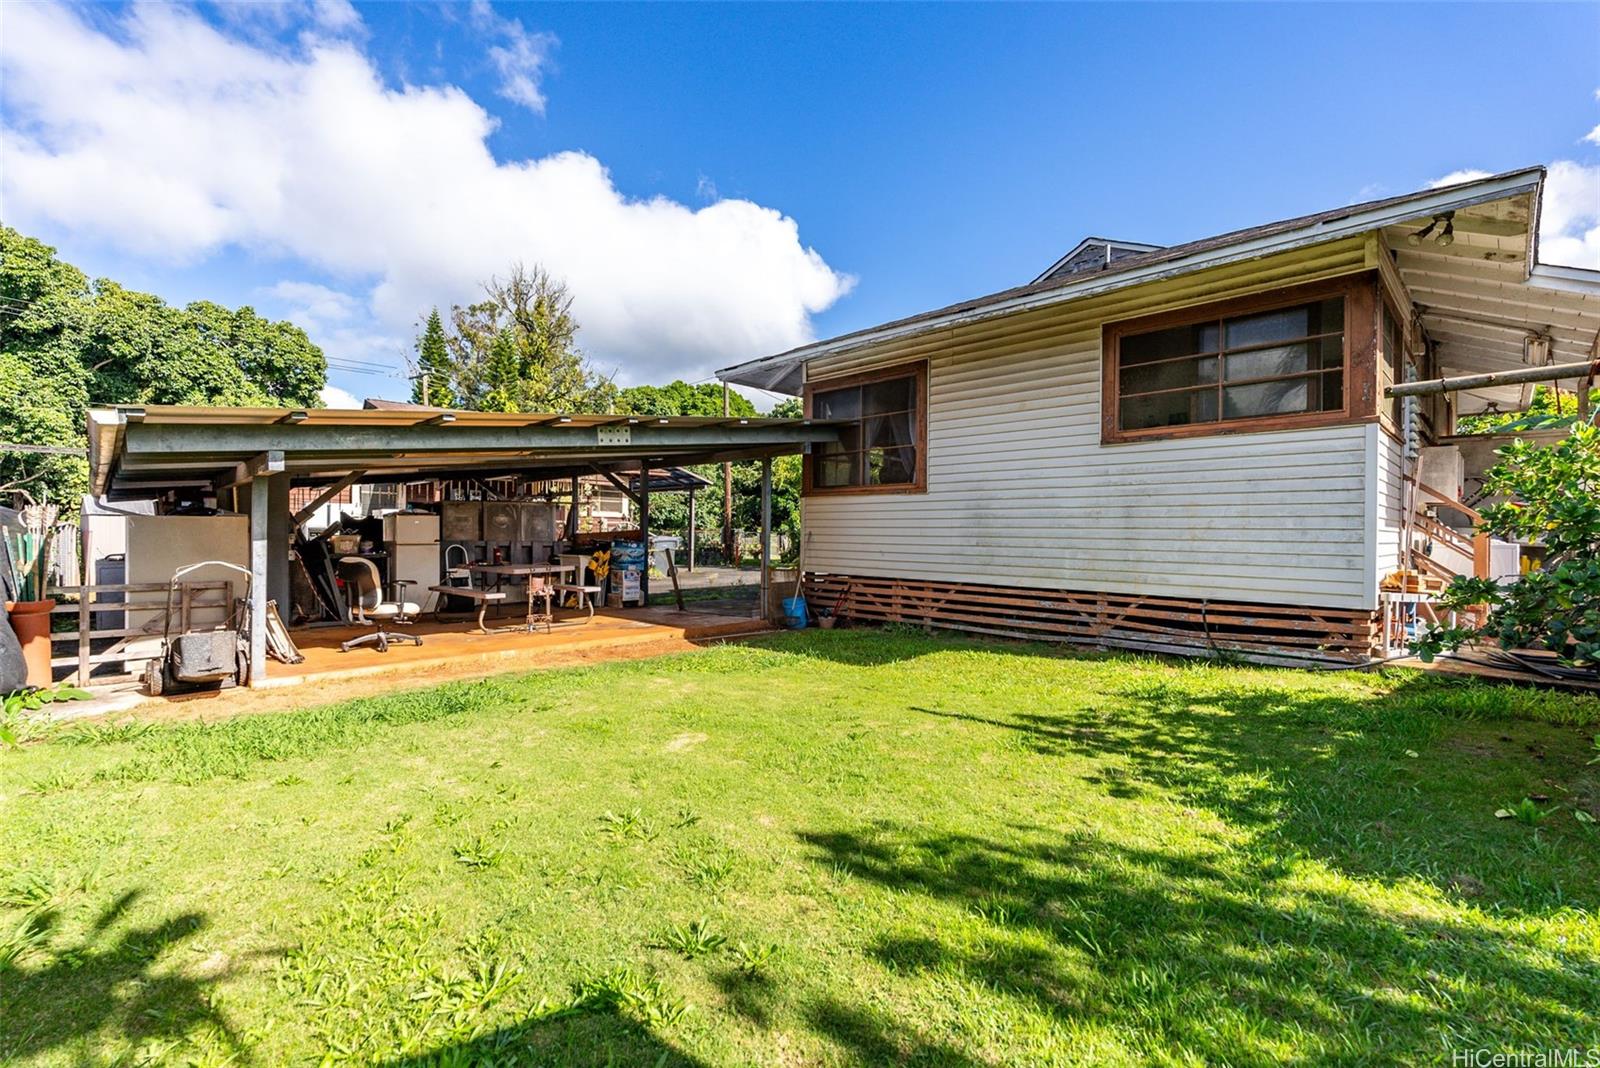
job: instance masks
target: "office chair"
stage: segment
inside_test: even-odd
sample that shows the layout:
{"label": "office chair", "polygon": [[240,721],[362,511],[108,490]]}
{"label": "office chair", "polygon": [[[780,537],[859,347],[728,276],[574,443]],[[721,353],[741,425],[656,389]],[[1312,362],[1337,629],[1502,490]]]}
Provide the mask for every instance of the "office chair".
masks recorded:
{"label": "office chair", "polygon": [[393,600],[384,600],[378,569],[372,561],[356,556],[347,556],[339,559],[337,567],[338,576],[344,583],[347,601],[347,616],[350,623],[377,627],[374,631],[341,644],[341,651],[347,651],[356,646],[375,643],[379,652],[386,652],[390,642],[411,642],[421,646],[421,636],[385,630],[385,623],[405,625],[411,624],[420,610],[417,604],[404,599],[404,587],[414,584],[409,580],[397,580],[390,583]]}

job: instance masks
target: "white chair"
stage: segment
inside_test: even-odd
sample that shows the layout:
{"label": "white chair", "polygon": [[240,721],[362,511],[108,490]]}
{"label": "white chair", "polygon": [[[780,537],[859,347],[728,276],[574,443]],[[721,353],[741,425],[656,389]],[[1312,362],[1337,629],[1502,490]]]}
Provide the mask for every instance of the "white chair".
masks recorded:
{"label": "white chair", "polygon": [[375,626],[374,631],[341,644],[341,652],[357,646],[372,643],[376,645],[379,652],[386,652],[390,642],[410,642],[420,646],[423,640],[418,635],[385,630],[385,624],[409,625],[420,612],[418,604],[405,600],[404,587],[414,584],[409,580],[396,580],[389,584],[392,600],[385,600],[378,570],[372,561],[358,556],[345,556],[338,561],[338,575],[344,583],[348,607],[348,621],[354,624]]}

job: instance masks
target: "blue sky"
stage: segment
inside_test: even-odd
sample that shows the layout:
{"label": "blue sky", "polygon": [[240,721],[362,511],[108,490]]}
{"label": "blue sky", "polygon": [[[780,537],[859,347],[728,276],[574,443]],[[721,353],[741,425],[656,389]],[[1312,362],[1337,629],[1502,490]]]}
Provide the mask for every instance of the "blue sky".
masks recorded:
{"label": "blue sky", "polygon": [[[203,297],[303,319],[336,360],[399,368],[415,315],[470,296],[473,283],[523,258],[572,281],[590,354],[625,382],[708,376],[714,367],[1026,281],[1087,233],[1165,244],[1422,186],[1452,173],[1563,161],[1560,218],[1546,218],[1546,249],[1591,266],[1600,241],[1600,5],[939,5],[356,5],[326,0],[270,7],[9,9],[1,39],[4,221],[50,241],[85,269],[183,301]],[[333,382],[356,396],[404,391],[399,379],[361,374],[345,363]]]}

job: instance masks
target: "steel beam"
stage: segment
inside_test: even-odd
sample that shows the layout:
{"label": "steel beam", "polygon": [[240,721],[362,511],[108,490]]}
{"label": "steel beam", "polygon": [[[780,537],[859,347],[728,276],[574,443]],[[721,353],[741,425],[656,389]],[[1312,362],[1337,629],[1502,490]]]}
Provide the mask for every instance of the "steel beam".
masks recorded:
{"label": "steel beam", "polygon": [[760,487],[760,522],[761,534],[760,557],[760,599],[761,613],[763,621],[770,619],[770,557],[771,535],[771,487],[772,463],[770,458],[762,459]]}
{"label": "steel beam", "polygon": [[249,620],[249,685],[254,686],[261,684],[266,676],[266,619],[265,606],[267,597],[270,539],[269,533],[270,499],[270,486],[265,478],[251,481],[249,529],[251,577],[248,602]]}
{"label": "steel beam", "polygon": [[506,459],[543,452],[582,452],[614,455],[618,461],[659,455],[665,451],[747,449],[790,446],[838,440],[837,427],[806,424],[749,427],[642,424],[633,427],[629,446],[601,446],[596,427],[553,426],[487,427],[474,425],[334,426],[279,424],[223,425],[214,424],[130,423],[125,429],[124,454],[171,460],[192,457],[225,462],[224,457],[246,458],[274,452],[305,458],[412,456],[423,458],[430,454],[499,453]]}

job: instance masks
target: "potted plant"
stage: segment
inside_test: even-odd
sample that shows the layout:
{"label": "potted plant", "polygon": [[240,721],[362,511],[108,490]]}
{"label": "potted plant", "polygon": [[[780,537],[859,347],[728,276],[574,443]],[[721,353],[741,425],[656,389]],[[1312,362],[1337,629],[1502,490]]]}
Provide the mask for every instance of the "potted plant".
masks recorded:
{"label": "potted plant", "polygon": [[48,687],[52,684],[51,659],[51,613],[57,602],[46,595],[58,507],[47,504],[30,504],[19,511],[21,526],[4,530],[7,589],[16,599],[6,601],[5,608],[11,626],[18,638],[27,668],[27,684],[31,687]]}

